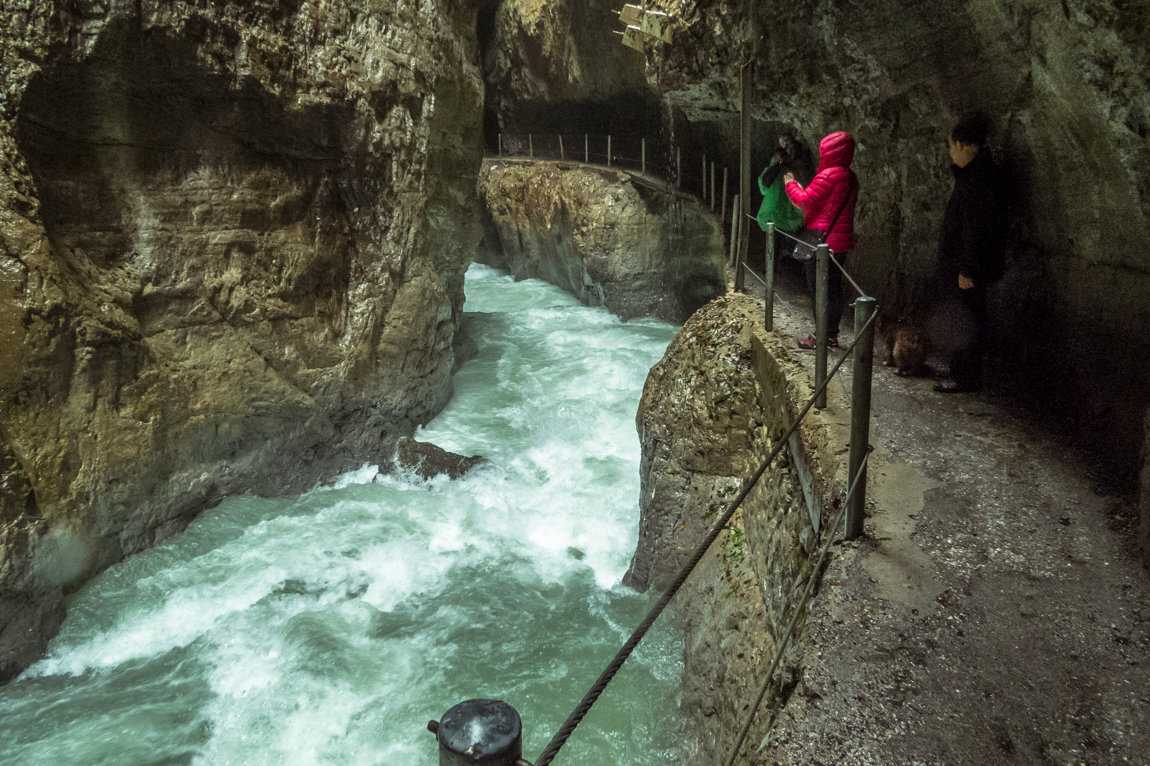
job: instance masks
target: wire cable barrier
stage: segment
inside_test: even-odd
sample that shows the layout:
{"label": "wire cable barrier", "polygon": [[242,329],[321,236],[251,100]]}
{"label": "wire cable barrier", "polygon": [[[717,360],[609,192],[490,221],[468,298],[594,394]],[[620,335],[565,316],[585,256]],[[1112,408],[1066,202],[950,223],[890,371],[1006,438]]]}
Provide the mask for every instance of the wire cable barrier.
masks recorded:
{"label": "wire cable barrier", "polygon": [[[541,753],[534,766],[548,766],[634,650],[724,529],[760,478],[775,460],[828,385],[865,333],[860,332],[827,376],[816,388],[794,421],[776,442],[770,453],[760,466],[743,484],[738,495],[734,498],[669,586],[605,669]],[[781,651],[777,651],[771,671],[772,676]],[[787,631],[792,631],[798,619],[793,619]],[[876,315],[872,315],[863,328],[869,327]],[[855,483],[864,472],[858,471]],[[849,503],[843,503],[843,512]],[[746,734],[740,738],[739,747]]]}
{"label": "wire cable barrier", "polygon": [[[835,257],[834,251],[830,250],[831,263],[837,267],[845,278],[856,291],[860,295],[866,295],[866,293],[850,275],[845,268]],[[789,233],[776,228],[775,231],[784,236],[805,247],[811,247],[810,244]],[[756,217],[747,215],[748,219],[757,221]],[[750,273],[761,281],[764,281],[756,275],[752,270]]]}
{"label": "wire cable barrier", "polygon": [[[801,612],[801,606],[809,597],[829,554],[830,546],[834,538],[829,534],[824,540],[816,563],[799,599],[791,602],[797,605],[780,643],[774,652],[771,664],[730,755],[727,766],[732,766],[741,750],[767,691],[770,687],[779,663],[792,636]],[[835,529],[842,524],[847,508],[864,473],[860,470],[851,485],[829,529]],[[874,448],[868,445],[867,452],[863,465],[865,467]]]}

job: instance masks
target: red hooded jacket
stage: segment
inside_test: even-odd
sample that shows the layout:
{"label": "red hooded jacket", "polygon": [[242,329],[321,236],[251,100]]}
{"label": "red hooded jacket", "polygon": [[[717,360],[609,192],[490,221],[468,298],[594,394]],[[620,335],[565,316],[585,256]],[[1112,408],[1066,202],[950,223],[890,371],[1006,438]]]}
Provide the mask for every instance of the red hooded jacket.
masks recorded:
{"label": "red hooded jacket", "polygon": [[[819,165],[814,177],[805,189],[795,180],[785,185],[786,193],[794,205],[804,212],[804,227],[828,231],[834,221],[833,229],[829,231],[825,240],[829,247],[837,253],[850,252],[854,247],[853,219],[857,197],[857,178],[849,166],[853,159],[855,148],[855,141],[849,133],[839,131],[831,134],[822,139],[819,146]],[[834,219],[841,206],[843,211]]]}

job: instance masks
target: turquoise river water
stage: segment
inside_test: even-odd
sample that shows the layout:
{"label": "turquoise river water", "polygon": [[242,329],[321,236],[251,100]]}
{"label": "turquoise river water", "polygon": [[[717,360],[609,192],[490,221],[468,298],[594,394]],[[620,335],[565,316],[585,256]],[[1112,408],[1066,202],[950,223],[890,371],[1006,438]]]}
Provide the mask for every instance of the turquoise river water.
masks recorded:
{"label": "turquoise river water", "polygon": [[[425,726],[459,701],[477,697],[502,698],[522,714],[525,758],[535,758],[645,613],[650,600],[620,585],[637,539],[640,452],[633,419],[646,372],[663,353],[677,328],[657,321],[621,322],[603,310],[584,307],[554,287],[475,265],[468,271],[464,327],[477,341],[480,355],[458,370],[453,401],[415,437],[459,453],[485,455],[490,461],[458,481],[381,474],[370,465],[292,499],[236,497],[201,515],[184,533],[105,572],[68,600],[68,618],[46,657],[0,691],[0,763],[26,766],[120,764],[312,764],[428,766],[438,763],[436,740]],[[694,748],[677,711],[682,639],[659,622],[554,761],[559,766],[690,764]]]}

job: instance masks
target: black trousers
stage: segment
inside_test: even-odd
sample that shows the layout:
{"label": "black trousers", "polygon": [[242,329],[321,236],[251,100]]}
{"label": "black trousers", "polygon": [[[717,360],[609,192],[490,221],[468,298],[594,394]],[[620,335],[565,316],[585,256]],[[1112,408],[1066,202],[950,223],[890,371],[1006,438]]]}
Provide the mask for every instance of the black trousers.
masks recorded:
{"label": "black trousers", "polygon": [[[846,303],[843,288],[844,279],[841,270],[833,263],[828,263],[828,338],[837,339],[839,335],[839,327]],[[814,306],[816,283],[817,259],[813,258],[803,264],[809,293],[812,299],[812,306]],[[835,258],[845,269],[849,252],[835,253]]]}
{"label": "black trousers", "polygon": [[980,386],[982,379],[982,362],[986,341],[987,320],[986,285],[978,284],[966,291],[958,287],[956,278],[951,289],[952,293],[963,310],[966,328],[966,337],[961,338],[951,355],[950,364],[950,377],[958,383],[974,387]]}

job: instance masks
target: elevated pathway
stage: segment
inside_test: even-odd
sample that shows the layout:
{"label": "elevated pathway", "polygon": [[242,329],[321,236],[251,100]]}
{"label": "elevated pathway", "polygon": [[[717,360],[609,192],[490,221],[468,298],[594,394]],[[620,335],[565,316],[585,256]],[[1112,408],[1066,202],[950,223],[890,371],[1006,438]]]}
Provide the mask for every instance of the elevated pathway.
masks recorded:
{"label": "elevated pathway", "polygon": [[[1150,583],[1134,547],[1135,512],[1090,474],[1083,457],[994,394],[948,395],[934,393],[931,379],[904,377],[875,364],[866,536],[839,546],[823,577],[802,637],[801,676],[764,743],[750,742],[738,762],[761,764],[1080,764],[1150,763]],[[796,262],[781,262],[776,283],[775,331],[797,340],[811,333],[811,310]],[[824,418],[848,428],[849,373],[832,384]],[[794,348],[794,356],[813,367],[813,353]],[[762,285],[748,279],[750,294],[762,297]]]}

